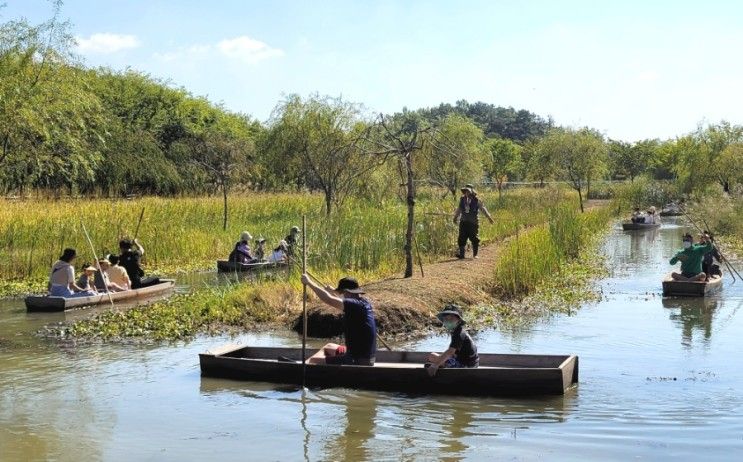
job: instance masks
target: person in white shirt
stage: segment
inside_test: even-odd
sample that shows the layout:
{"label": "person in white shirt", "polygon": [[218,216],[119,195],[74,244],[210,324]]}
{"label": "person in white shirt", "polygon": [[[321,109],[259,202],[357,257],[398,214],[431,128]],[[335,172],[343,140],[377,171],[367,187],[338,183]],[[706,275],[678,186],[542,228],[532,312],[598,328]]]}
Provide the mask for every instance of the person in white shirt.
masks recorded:
{"label": "person in white shirt", "polygon": [[76,250],[71,248],[65,248],[59,259],[52,267],[49,279],[48,287],[49,295],[68,298],[95,295],[92,291],[79,287],[75,281],[75,272],[72,263],[76,257]]}

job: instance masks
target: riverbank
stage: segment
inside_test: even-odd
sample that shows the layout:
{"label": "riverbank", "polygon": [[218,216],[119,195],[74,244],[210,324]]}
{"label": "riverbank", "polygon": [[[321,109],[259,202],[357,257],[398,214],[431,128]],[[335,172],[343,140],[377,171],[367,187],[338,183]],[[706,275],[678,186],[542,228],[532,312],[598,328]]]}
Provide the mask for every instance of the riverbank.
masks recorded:
{"label": "riverbank", "polygon": [[[475,328],[485,328],[505,323],[521,324],[545,312],[570,310],[594,295],[590,288],[590,280],[603,274],[593,258],[584,258],[596,244],[611,215],[607,208],[595,207],[584,215],[569,213],[570,217],[583,223],[590,221],[602,222],[603,226],[584,229],[586,236],[573,258],[543,273],[529,292],[503,297],[503,290],[497,286],[496,272],[500,259],[548,226],[544,224],[520,229],[518,237],[513,236],[490,242],[482,248],[478,259],[445,258],[437,262],[424,264],[422,276],[418,266],[412,278],[390,277],[364,284],[369,299],[373,302],[380,332],[387,336],[401,338],[422,336],[436,328],[435,313],[446,303],[454,302],[464,306],[471,326]],[[124,311],[110,311],[77,322],[52,326],[43,330],[41,335],[76,341],[167,340],[186,338],[202,332],[238,332],[290,327],[301,330],[301,287],[296,273],[287,281],[276,280],[255,284],[239,284],[221,288],[203,289],[148,306]],[[342,319],[340,315],[321,305],[311,296],[308,312],[308,333],[315,337],[333,337],[342,333]],[[338,277],[334,276],[322,282],[332,284]]]}

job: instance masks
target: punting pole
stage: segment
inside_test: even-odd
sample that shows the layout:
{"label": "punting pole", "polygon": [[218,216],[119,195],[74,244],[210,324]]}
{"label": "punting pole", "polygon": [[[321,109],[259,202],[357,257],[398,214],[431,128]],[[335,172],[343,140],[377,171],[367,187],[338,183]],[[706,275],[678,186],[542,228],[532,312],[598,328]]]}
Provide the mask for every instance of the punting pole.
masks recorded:
{"label": "punting pole", "polygon": [[[84,224],[81,219],[81,223],[84,233],[89,244],[95,260],[98,271],[101,275],[101,277],[105,285],[105,279],[103,279],[103,276],[99,261],[93,246],[92,241]],[[114,307],[114,303],[107,285],[106,286],[106,293],[108,296],[112,308]],[[95,282],[93,284],[95,287]],[[94,280],[95,281],[95,277]]]}
{"label": "punting pole", "polygon": [[[303,284],[302,311],[302,369],[302,387],[305,388],[306,384],[306,350],[307,328],[307,311],[306,306],[307,292],[307,288],[306,284]],[[306,271],[306,257],[307,253],[306,234],[306,215],[303,215],[302,220],[302,271],[304,275]]]}

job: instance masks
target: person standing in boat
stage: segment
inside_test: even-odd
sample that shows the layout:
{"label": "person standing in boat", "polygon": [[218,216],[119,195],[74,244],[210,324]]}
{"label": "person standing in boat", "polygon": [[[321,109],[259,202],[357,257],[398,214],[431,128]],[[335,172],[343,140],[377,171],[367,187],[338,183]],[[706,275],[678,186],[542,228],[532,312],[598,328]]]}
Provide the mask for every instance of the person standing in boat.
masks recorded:
{"label": "person standing in boat", "polygon": [[448,349],[441,354],[435,353],[431,353],[428,358],[427,371],[429,375],[433,377],[437,372],[439,368],[477,368],[479,365],[479,356],[477,352],[477,347],[469,334],[464,328],[465,321],[463,320],[460,307],[455,304],[447,304],[437,317],[451,334],[451,340]]}
{"label": "person standing in boat", "polygon": [[126,271],[131,282],[131,289],[137,289],[154,285],[161,283],[159,278],[151,277],[143,279],[145,273],[141,266],[141,259],[144,254],[144,249],[137,239],[132,240],[124,239],[119,242],[120,253],[119,260],[120,264]]}
{"label": "person standing in boat", "polygon": [[683,249],[678,252],[670,261],[671,266],[681,261],[681,272],[672,272],[671,277],[677,281],[686,281],[693,282],[706,280],[707,276],[702,270],[702,262],[705,254],[712,251],[714,247],[706,234],[702,235],[700,244],[693,244],[693,236],[687,233],[683,238]]}
{"label": "person standing in boat", "polygon": [[479,200],[472,184],[468,184],[461,188],[462,196],[453,218],[455,224],[459,223],[458,246],[457,258],[461,259],[465,258],[465,247],[468,240],[472,243],[473,258],[477,258],[479,247],[479,213],[481,209],[492,225],[494,221],[484,204]]}
{"label": "person standing in boat", "polygon": [[[714,244],[714,236],[708,231],[705,232],[713,246],[712,251],[705,253],[702,262],[702,270],[706,275],[708,280],[714,276],[722,276],[720,265],[722,261],[722,257],[718,249]],[[699,235],[701,240],[703,235]],[[718,263],[714,264],[715,259]]]}
{"label": "person standing in boat", "polygon": [[239,240],[230,254],[227,261],[238,263],[246,264],[254,262],[255,260],[251,252],[249,245],[249,241],[252,240],[252,235],[247,231],[243,231],[240,236]]}
{"label": "person standing in boat", "polygon": [[71,248],[65,248],[58,261],[53,264],[51,271],[48,286],[49,296],[66,297],[64,298],[82,297],[94,295],[92,291],[85,290],[76,284],[74,268],[72,264],[77,255],[75,249]]}
{"label": "person standing in boat", "polygon": [[340,279],[337,288],[326,287],[324,288],[315,283],[307,274],[302,274],[302,283],[307,285],[325,304],[343,313],[344,319],[344,333],[346,344],[345,346],[329,343],[324,346],[320,351],[308,359],[308,364],[318,364],[355,365],[374,366],[376,350],[376,325],[372,305],[368,300],[362,297],[364,292],[354,278],[346,277]]}
{"label": "person standing in boat", "polygon": [[292,226],[290,230],[289,235],[286,236],[284,240],[287,245],[287,253],[289,257],[294,257],[295,253],[295,250],[297,242],[297,237],[300,230],[298,226]]}

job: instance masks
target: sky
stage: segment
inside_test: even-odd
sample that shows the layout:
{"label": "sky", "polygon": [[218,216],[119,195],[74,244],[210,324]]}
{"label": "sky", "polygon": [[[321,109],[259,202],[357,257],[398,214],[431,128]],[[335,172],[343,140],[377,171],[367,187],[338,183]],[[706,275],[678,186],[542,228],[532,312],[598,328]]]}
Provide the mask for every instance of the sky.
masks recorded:
{"label": "sky", "polygon": [[[463,99],[530,110],[561,125],[596,128],[612,139],[631,141],[649,138],[669,139],[692,131],[699,125],[725,120],[743,124],[743,1],[632,0],[611,1],[449,0],[242,1],[222,0],[66,0],[62,8],[62,17],[69,20],[78,43],[77,51],[87,65],[139,70],[265,122],[276,104],[289,93],[339,96],[364,105],[370,113],[415,109]],[[0,22],[23,17],[35,23],[49,18],[53,8],[45,0],[7,0],[0,12]]]}

